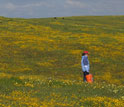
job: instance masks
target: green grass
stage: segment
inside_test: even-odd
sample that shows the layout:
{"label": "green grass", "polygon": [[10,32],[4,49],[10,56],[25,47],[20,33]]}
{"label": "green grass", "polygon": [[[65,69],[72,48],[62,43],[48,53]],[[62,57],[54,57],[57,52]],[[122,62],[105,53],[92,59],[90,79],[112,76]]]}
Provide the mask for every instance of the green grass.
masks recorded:
{"label": "green grass", "polygon": [[[10,106],[15,107],[19,106],[23,107],[22,103],[23,100],[22,99],[23,96],[30,96],[30,98],[38,98],[40,102],[38,103],[42,102],[47,101],[47,103],[53,101],[51,100],[55,100],[54,105],[50,105],[53,106],[57,106],[57,103],[69,104],[70,105],[74,102],[73,106],[82,106],[89,107],[94,105],[96,106],[100,105],[100,107],[107,107],[104,102],[99,101],[96,103],[89,101],[88,100],[83,103],[81,100],[83,100],[87,98],[93,98],[102,97],[106,96],[106,97],[114,99],[118,99],[122,100],[123,97],[121,96],[124,96],[123,92],[124,88],[123,86],[118,86],[111,84],[107,84],[103,83],[99,84],[95,82],[94,84],[90,84],[84,83],[81,81],[69,81],[67,82],[54,79],[44,80],[46,81],[40,80],[33,80],[29,79],[21,80],[16,77],[12,77],[12,78],[5,79],[5,78],[0,80],[1,89],[0,93],[3,95],[4,93],[4,96],[1,96],[2,99],[4,99],[1,103],[7,106],[8,105],[12,105]],[[9,94],[12,93],[16,91],[17,92],[23,92],[23,95],[16,93],[13,95]],[[28,83],[33,84],[33,87],[26,85]],[[113,106],[116,107],[116,102],[112,102]],[[13,96],[11,99],[7,97],[3,97],[6,96]],[[20,100],[14,100],[13,97],[19,99],[20,97]],[[25,106],[24,107],[29,107],[26,105],[26,101],[24,101]],[[34,105],[30,103],[29,105]],[[29,97],[28,99],[30,100]],[[121,104],[120,106],[122,107]],[[27,100],[26,98],[25,100]],[[17,85],[14,85],[15,84]],[[42,106],[42,103],[41,104]],[[17,105],[14,105],[15,104]],[[109,107],[109,104],[108,105]]]}
{"label": "green grass", "polygon": [[[124,103],[124,78],[123,80],[124,72],[123,74],[124,69],[123,65],[124,59],[124,50],[123,46],[124,42],[123,36],[124,30],[124,16],[82,16],[78,17],[66,17],[63,19],[60,17],[56,19],[52,18],[27,19],[17,18],[10,18],[0,17],[0,107],[54,107],[108,107],[123,107]],[[94,80],[94,84],[83,83],[83,76],[81,68],[81,55],[84,50],[88,50],[90,53],[89,59],[91,68],[90,72],[93,74]]]}

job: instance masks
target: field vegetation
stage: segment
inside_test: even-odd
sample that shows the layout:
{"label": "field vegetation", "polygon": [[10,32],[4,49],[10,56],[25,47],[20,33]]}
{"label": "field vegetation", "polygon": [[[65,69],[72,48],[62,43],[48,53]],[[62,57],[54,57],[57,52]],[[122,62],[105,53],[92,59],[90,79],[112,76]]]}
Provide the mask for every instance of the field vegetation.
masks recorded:
{"label": "field vegetation", "polygon": [[[0,107],[123,107],[124,105],[124,16],[82,16],[78,17],[65,17],[64,19],[60,17],[56,19],[52,18],[27,19],[17,18],[10,18],[0,17]],[[93,75],[94,80],[93,84],[83,83],[83,76],[81,68],[81,53],[86,50],[90,52],[89,58],[91,67],[90,66],[90,71]]]}

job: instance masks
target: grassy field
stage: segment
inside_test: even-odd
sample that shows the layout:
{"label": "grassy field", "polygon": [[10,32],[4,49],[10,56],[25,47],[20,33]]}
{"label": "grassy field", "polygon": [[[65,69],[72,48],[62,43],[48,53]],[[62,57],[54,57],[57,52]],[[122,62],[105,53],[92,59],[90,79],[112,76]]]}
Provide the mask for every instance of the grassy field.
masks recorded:
{"label": "grassy field", "polygon": [[[0,107],[123,107],[124,105],[124,16],[82,16],[78,17],[65,17],[64,19],[60,17],[56,19],[52,18],[29,19],[15,18],[10,18],[0,17]],[[84,50],[91,52],[89,57],[91,68],[90,72],[93,74],[94,80],[94,84],[83,83],[83,76],[81,68],[81,55]]]}

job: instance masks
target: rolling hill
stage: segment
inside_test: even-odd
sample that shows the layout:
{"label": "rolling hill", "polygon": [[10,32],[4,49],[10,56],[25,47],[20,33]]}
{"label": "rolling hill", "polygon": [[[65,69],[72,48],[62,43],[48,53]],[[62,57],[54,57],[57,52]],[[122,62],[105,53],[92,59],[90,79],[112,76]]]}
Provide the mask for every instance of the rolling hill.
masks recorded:
{"label": "rolling hill", "polygon": [[[123,68],[124,62],[124,16],[74,16],[72,17],[64,17],[66,18],[58,17],[57,19],[53,18],[36,18],[32,19],[12,18],[0,17],[0,107],[123,107],[124,103],[124,66]],[[89,71],[93,74],[94,80],[94,84],[83,83],[83,77],[81,67],[81,55],[84,50],[91,52],[89,58],[91,67]]]}

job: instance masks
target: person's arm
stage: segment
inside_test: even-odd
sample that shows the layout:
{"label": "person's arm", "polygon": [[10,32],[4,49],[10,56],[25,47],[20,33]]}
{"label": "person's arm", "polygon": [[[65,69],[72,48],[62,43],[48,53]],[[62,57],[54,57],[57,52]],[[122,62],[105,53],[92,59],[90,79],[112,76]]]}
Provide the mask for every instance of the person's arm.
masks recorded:
{"label": "person's arm", "polygon": [[84,68],[88,73],[89,71],[89,64],[88,57],[84,57],[83,61],[84,67]]}
{"label": "person's arm", "polygon": [[89,64],[88,59],[87,57],[84,57],[83,62],[84,65],[88,65]]}

